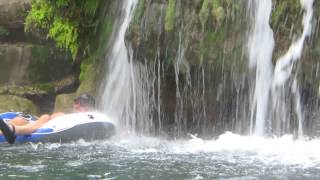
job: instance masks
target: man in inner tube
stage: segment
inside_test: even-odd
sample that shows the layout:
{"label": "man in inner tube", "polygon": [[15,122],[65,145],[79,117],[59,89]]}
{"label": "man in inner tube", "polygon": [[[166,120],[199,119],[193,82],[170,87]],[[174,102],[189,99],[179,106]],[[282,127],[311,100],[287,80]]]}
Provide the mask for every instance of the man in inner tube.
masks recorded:
{"label": "man in inner tube", "polygon": [[[3,121],[5,120],[0,119],[0,129],[2,133],[6,139],[8,143],[13,144],[15,140],[15,135],[27,135],[32,133],[49,121],[52,119],[65,115],[67,113],[61,112],[57,112],[50,115],[48,114],[41,115],[37,120],[32,122],[27,120],[23,117],[19,116],[7,122]],[[73,106],[73,113],[84,112],[86,112],[94,109],[95,104],[95,100],[94,97],[87,93],[83,93],[74,99]]]}

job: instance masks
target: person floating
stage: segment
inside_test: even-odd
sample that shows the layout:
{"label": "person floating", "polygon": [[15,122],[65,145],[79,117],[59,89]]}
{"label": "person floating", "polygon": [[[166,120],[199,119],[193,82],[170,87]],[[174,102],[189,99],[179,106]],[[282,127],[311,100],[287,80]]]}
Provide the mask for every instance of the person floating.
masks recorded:
{"label": "person floating", "polygon": [[[15,142],[16,136],[17,135],[26,135],[30,134],[34,132],[44,125],[46,123],[52,119],[62,116],[66,115],[66,113],[64,112],[57,112],[50,115],[48,114],[41,115],[37,120],[33,121],[27,120],[26,117],[22,116],[18,116],[13,119],[6,122],[2,119],[0,117],[0,129],[3,135],[8,143],[12,144]],[[94,97],[87,93],[83,93],[74,99],[73,104],[73,113],[86,112],[91,111],[94,109],[95,105],[95,101]]]}

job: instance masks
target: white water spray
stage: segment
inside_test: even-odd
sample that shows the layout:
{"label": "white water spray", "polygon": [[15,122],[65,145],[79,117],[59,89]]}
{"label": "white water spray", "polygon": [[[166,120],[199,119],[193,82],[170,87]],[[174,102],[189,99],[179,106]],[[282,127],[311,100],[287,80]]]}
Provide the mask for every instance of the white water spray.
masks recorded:
{"label": "white water spray", "polygon": [[[130,102],[129,101],[131,95],[131,91],[136,90],[131,86],[135,83],[132,80],[132,68],[131,57],[129,53],[125,44],[125,34],[131,20],[137,0],[125,0],[123,3],[123,10],[124,18],[117,35],[115,40],[111,54],[109,58],[108,70],[108,74],[105,81],[107,83],[103,89],[102,98],[102,105],[103,111],[107,113],[114,118],[119,120],[123,114],[129,111],[128,106]],[[129,123],[124,126],[129,126]]]}
{"label": "white water spray", "polygon": [[[251,131],[256,135],[264,135],[265,127],[268,116],[273,113],[282,113],[275,116],[281,117],[277,120],[282,122],[275,122],[275,125],[270,125],[271,128],[281,129],[281,126],[285,126],[289,121],[286,116],[286,102],[284,102],[283,94],[283,90],[276,90],[277,87],[282,87],[291,75],[292,69],[294,64],[301,56],[305,39],[311,35],[312,25],[311,21],[313,14],[313,0],[300,0],[302,8],[304,12],[302,24],[304,29],[300,37],[292,43],[287,53],[279,59],[277,61],[273,75],[272,72],[272,58],[274,43],[273,32],[269,25],[270,16],[272,4],[272,0],[252,0],[250,2],[254,9],[254,26],[249,41],[249,64],[250,68],[255,68],[256,72],[255,90],[253,96],[253,101],[251,109]],[[292,86],[292,92],[295,97],[295,109],[298,119],[298,134],[302,136],[302,124],[303,114],[301,109],[300,98],[297,82],[295,80]],[[273,109],[268,110],[270,94],[272,88]]]}
{"label": "white water spray", "polygon": [[[103,81],[107,84],[102,88],[102,101],[101,105],[104,112],[111,116],[117,122],[122,133],[138,133],[148,134],[154,131],[155,127],[153,113],[156,105],[155,88],[155,78],[156,71],[153,65],[144,64],[139,61],[133,61],[133,51],[129,43],[125,44],[125,34],[129,26],[131,20],[134,14],[134,10],[138,0],[124,0],[123,7],[123,14],[124,18],[116,36],[111,54],[107,57],[109,62],[108,65],[108,73]],[[160,122],[157,127],[161,128]]]}
{"label": "white water spray", "polygon": [[[270,89],[272,81],[272,55],[274,44],[273,32],[269,24],[269,18],[271,13],[272,5],[272,0],[253,0],[252,4],[254,7],[255,12],[254,13],[254,26],[252,30],[252,34],[249,40],[249,64],[250,68],[255,68],[256,72],[255,88],[253,98],[253,103],[251,109],[251,134],[253,131],[255,135],[264,135],[265,122],[269,113],[268,110],[268,106],[270,95]],[[255,126],[252,124],[255,118]],[[255,127],[254,132],[252,127]]]}
{"label": "white water spray", "polygon": [[[305,39],[311,35],[312,26],[313,8],[313,4],[314,0],[300,0],[301,6],[304,12],[303,19],[302,18],[303,31],[301,35],[297,40],[292,43],[287,52],[287,53],[278,59],[275,67],[273,83],[272,88],[275,99],[274,97],[275,104],[280,104],[276,102],[279,101],[278,97],[280,97],[278,88],[284,85],[288,80],[292,73],[293,66],[295,62],[301,58],[304,43]],[[303,121],[303,114],[301,106],[298,82],[294,79],[291,89],[295,99],[295,111],[297,116],[298,122],[298,133],[299,137],[303,137],[303,127],[302,129]],[[272,108],[276,109],[279,107],[275,106]]]}

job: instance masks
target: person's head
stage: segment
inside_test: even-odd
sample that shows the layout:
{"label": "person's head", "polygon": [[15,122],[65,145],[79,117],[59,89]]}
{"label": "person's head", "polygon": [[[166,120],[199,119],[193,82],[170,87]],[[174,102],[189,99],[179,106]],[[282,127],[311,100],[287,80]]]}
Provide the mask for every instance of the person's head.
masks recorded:
{"label": "person's head", "polygon": [[73,111],[76,112],[83,112],[88,111],[94,109],[95,105],[95,100],[93,96],[87,93],[84,93],[80,95],[74,99],[73,107]]}

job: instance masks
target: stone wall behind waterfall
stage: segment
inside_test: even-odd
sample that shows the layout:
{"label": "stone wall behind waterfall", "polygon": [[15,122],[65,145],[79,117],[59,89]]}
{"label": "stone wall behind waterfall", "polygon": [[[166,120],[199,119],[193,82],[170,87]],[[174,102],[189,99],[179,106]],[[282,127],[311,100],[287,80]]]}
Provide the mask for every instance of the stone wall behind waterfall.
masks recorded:
{"label": "stone wall behind waterfall", "polygon": [[122,18],[119,14],[122,1],[102,1],[101,7],[98,8],[97,26],[95,30],[92,34],[93,38],[85,45],[93,49],[81,61],[82,63],[80,72],[72,66],[73,61],[70,52],[57,48],[54,42],[46,37],[44,31],[39,29],[34,29],[30,32],[25,32],[24,27],[25,18],[31,5],[31,0],[0,0],[0,99],[0,112],[9,111],[24,111],[36,114],[47,113],[54,111],[63,111],[67,112],[71,110],[71,104],[75,96],[83,92],[90,92],[95,96],[99,85],[99,80],[104,71],[104,58],[108,51],[112,38],[112,32],[117,30],[117,22]]}
{"label": "stone wall behind waterfall", "polygon": [[[246,13],[247,1],[222,1],[215,5],[210,1],[184,1],[176,0],[173,7],[166,1],[151,1],[145,0],[138,3],[135,16],[128,32],[128,41],[132,43],[134,59],[155,68],[155,77],[154,86],[158,88],[153,92],[159,97],[155,101],[157,107],[154,111],[155,117],[155,132],[179,136],[183,136],[187,133],[195,133],[205,135],[219,134],[229,130],[241,133],[246,133],[249,100],[248,95],[249,88],[248,84],[250,76],[246,74],[247,68],[246,58],[244,53],[247,34],[248,18]],[[173,14],[169,12],[173,10]]]}
{"label": "stone wall behind waterfall", "polygon": [[72,61],[71,55],[67,52],[56,48],[53,42],[49,40],[45,37],[41,37],[37,32],[24,32],[24,20],[30,7],[31,0],[1,0],[0,3],[0,94],[1,98],[0,105],[0,112],[9,111],[24,111],[37,114],[41,112],[51,112],[54,104],[54,98],[56,94],[55,87],[58,86],[54,82],[64,78],[70,74]]}
{"label": "stone wall behind waterfall", "polygon": [[[127,39],[133,48],[133,59],[148,67],[150,72],[154,77],[153,81],[149,82],[154,89],[152,96],[155,96],[153,103],[152,117],[154,132],[179,136],[188,133],[196,133],[209,136],[222,133],[228,130],[238,133],[248,134],[250,119],[250,104],[253,100],[249,95],[254,86],[254,72],[248,70],[247,42],[251,15],[247,13],[248,1],[236,0],[226,1],[222,0],[216,1],[203,0],[191,1],[176,0],[162,1],[140,0],[136,8],[135,16],[129,28]],[[295,65],[293,75],[298,76],[305,119],[303,126],[307,135],[317,135],[315,126],[319,124],[319,108],[318,104],[319,90],[319,45],[320,41],[319,34],[319,20],[320,2],[314,1],[314,26],[312,36],[305,44],[302,60]],[[274,32],[276,43],[276,49],[273,55],[273,63],[280,55],[285,53],[293,39],[297,37],[302,30],[301,21],[302,16],[299,1],[283,0],[279,1],[274,0],[270,23]],[[291,134],[295,131],[296,118],[292,106],[291,121]],[[286,101],[295,101],[288,91]],[[294,106],[293,102],[288,105]]]}

